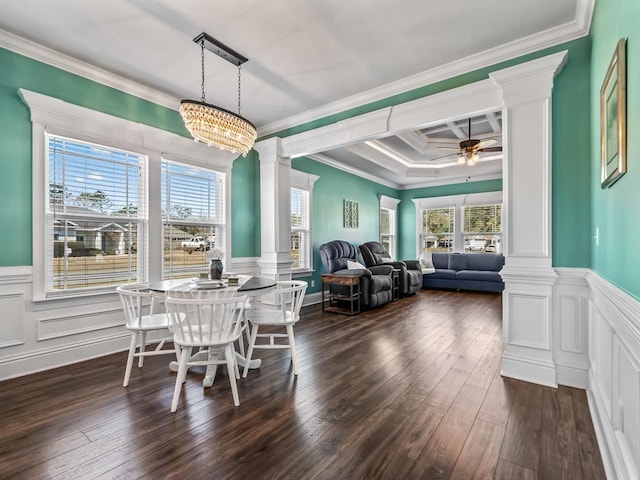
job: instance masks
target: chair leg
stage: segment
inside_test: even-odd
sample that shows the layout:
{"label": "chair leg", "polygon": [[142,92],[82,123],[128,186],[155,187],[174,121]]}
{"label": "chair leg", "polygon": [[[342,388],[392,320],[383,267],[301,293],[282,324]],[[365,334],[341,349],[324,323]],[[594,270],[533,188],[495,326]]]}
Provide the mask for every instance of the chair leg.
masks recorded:
{"label": "chair leg", "polygon": [[233,350],[232,345],[228,344],[230,345],[225,346],[225,355],[227,367],[228,375],[233,397],[235,407],[240,405],[239,398],[236,381],[235,374],[236,367],[235,366],[235,354]]}
{"label": "chair leg", "polygon": [[251,336],[249,340],[249,344],[246,357],[245,358],[245,366],[243,372],[243,378],[246,378],[248,373],[249,367],[257,336],[258,332],[258,325],[254,325],[251,332]]}
{"label": "chair leg", "polygon": [[128,355],[123,384],[123,387],[127,387],[129,383],[132,368],[136,349],[137,345],[138,335],[138,331],[132,331],[130,346]]}
{"label": "chair leg", "polygon": [[192,348],[190,347],[181,347],[181,352],[179,364],[174,391],[171,408],[171,412],[175,412],[177,410],[177,406],[179,399],[180,394],[182,387],[182,385],[186,378],[187,368],[187,362],[190,357]]}
{"label": "chair leg", "polygon": [[[146,346],[146,333],[147,332],[144,331],[140,332],[140,344],[139,353],[141,354],[145,352]],[[142,368],[144,363],[144,357],[145,356],[141,355],[139,357],[138,366],[140,368]]]}
{"label": "chair leg", "polygon": [[293,325],[286,325],[287,334],[288,334],[289,343],[291,354],[291,359],[293,367],[294,375],[298,376],[297,357],[295,347],[295,341],[294,336]]}

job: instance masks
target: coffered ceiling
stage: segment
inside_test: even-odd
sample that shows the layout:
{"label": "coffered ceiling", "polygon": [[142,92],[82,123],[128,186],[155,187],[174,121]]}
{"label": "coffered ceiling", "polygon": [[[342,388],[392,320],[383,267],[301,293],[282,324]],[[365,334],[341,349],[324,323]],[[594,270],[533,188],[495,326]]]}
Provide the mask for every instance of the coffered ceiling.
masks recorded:
{"label": "coffered ceiling", "polygon": [[[459,0],[453,3],[427,0],[305,1],[291,0],[207,2],[195,0],[111,0],[105,3],[82,0],[0,0],[0,46],[48,63],[177,110],[181,98],[200,98],[200,48],[191,40],[203,30],[250,59],[242,68],[242,114],[258,126],[259,135],[266,135],[546,47],[587,35],[595,0]],[[456,118],[433,127],[319,154],[347,169],[358,169],[397,185],[407,185],[468,170],[452,163],[455,157],[435,158],[443,154],[440,143],[455,144],[466,136],[466,118]],[[237,112],[237,68],[209,52],[205,57],[207,101]],[[473,138],[499,134],[502,126],[498,113],[473,117]],[[473,171],[495,170],[499,160],[486,154]]]}

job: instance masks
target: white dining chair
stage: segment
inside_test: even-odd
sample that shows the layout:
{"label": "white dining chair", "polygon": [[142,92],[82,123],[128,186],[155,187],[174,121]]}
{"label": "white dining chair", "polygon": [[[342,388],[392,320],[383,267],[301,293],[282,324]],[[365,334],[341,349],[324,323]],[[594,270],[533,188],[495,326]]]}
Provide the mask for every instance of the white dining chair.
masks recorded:
{"label": "white dining chair", "polygon": [[[301,308],[307,288],[307,283],[303,281],[278,281],[273,293],[275,298],[275,308],[257,308],[248,310],[246,316],[250,325],[251,331],[246,358],[247,362],[243,371],[243,379],[247,376],[249,363],[255,349],[290,349],[294,375],[298,375],[298,369],[293,326],[299,321]],[[261,326],[278,327],[284,327],[286,333],[276,332],[258,333]],[[258,339],[267,339],[267,343],[258,343]],[[276,339],[286,339],[286,341],[276,341]]]}
{"label": "white dining chair", "polygon": [[[144,313],[147,309],[151,309],[151,305],[154,300],[154,295],[148,288],[148,283],[138,283],[118,286],[116,290],[122,303],[126,321],[125,327],[131,332],[131,338],[123,384],[124,388],[128,386],[133,365],[134,359],[138,357],[138,368],[143,367],[145,357],[170,354],[177,356],[177,349],[164,349],[165,341],[171,340],[171,335],[169,331],[169,321],[166,313]],[[159,340],[148,341],[147,334],[151,332],[160,332],[167,335]],[[147,351],[147,345],[157,344],[155,348]]]}
{"label": "white dining chair", "polygon": [[[165,299],[165,303],[175,344],[180,351],[178,369],[171,408],[171,412],[176,412],[182,385],[185,381],[188,368],[192,366],[207,366],[207,376],[211,366],[226,364],[230,384],[235,405],[239,406],[239,398],[236,381],[239,376],[235,353],[234,342],[240,338],[242,331],[244,310],[247,296],[228,296],[229,293],[222,295],[218,298],[199,295],[200,298],[191,298],[183,293],[175,294],[169,291]],[[192,355],[194,347],[200,349],[197,356]]]}

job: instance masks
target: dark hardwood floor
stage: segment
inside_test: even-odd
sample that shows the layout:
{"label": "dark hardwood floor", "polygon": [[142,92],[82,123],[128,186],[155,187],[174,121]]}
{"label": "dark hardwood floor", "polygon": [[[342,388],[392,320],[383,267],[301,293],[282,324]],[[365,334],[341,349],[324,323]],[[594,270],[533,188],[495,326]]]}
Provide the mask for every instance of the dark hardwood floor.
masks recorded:
{"label": "dark hardwood floor", "polygon": [[128,388],[121,387],[126,357],[125,352],[0,383],[0,479],[111,479],[115,478],[236,479],[601,479],[605,478],[584,391],[563,387],[553,389],[501,377],[501,295],[423,290],[414,296],[353,317],[322,313],[319,305],[303,309],[302,321],[295,327],[301,375],[294,379],[286,351],[260,351],[264,365],[239,381],[240,407],[234,407],[225,368],[220,371],[212,388],[202,389],[202,371],[189,372],[176,414],[169,413],[175,375],[167,369],[167,356],[147,358],[144,369],[135,368]]}

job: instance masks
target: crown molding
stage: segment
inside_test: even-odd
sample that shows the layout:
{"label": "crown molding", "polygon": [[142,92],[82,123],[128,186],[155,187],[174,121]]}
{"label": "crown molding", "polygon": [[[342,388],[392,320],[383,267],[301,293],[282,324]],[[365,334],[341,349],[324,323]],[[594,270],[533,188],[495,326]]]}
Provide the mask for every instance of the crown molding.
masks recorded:
{"label": "crown molding", "polygon": [[595,0],[577,0],[576,15],[574,21],[505,44],[422,72],[405,78],[325,105],[263,126],[258,128],[258,136],[269,135],[357,107],[371,103],[430,84],[477,70],[567,42],[581,38],[588,35],[594,8]]}
{"label": "crown molding", "polygon": [[305,157],[324,164],[353,175],[394,189],[402,189],[401,185],[365,171],[345,165],[323,154],[312,154],[310,155],[305,155]]}
{"label": "crown molding", "polygon": [[0,30],[0,47],[32,59],[41,62],[104,85],[173,110],[178,110],[180,103],[180,99],[168,94],[154,89],[146,85],[136,82],[93,65],[82,61],[8,32]]}

